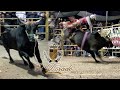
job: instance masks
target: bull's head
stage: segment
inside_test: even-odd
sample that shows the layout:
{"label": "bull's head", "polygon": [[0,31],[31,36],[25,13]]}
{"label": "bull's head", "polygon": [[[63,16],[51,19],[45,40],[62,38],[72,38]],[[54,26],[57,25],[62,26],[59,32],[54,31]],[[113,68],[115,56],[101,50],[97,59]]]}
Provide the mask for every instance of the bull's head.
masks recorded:
{"label": "bull's head", "polygon": [[106,47],[113,47],[113,44],[111,39],[109,39],[111,38],[107,36],[105,37],[106,41]]}
{"label": "bull's head", "polygon": [[24,24],[26,28],[26,30],[28,33],[29,35],[30,33],[33,34],[34,32],[34,35],[38,27],[39,23],[40,20],[36,21],[34,21],[26,22],[20,21],[20,24]]}
{"label": "bull's head", "polygon": [[103,47],[109,47],[107,48],[113,47],[112,41],[109,36],[103,36],[105,37],[101,36],[97,31],[94,35],[95,35],[95,39],[97,40],[98,46]]}

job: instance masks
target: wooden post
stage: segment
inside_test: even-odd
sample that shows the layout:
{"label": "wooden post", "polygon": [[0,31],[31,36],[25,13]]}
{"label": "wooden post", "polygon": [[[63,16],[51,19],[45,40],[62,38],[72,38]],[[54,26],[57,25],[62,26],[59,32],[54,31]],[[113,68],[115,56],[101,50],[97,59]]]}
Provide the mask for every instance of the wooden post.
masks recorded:
{"label": "wooden post", "polygon": [[106,11],[106,27],[108,23],[108,21],[107,23],[108,15],[108,11]]}
{"label": "wooden post", "polygon": [[49,25],[48,21],[49,17],[49,11],[46,11],[46,25],[45,30],[46,28],[45,36],[47,41],[49,38]]}
{"label": "wooden post", "polygon": [[0,38],[1,36],[1,19],[0,21]]}
{"label": "wooden post", "polygon": [[64,57],[64,33],[62,28],[61,31],[61,36],[62,38],[61,43],[62,53]]}
{"label": "wooden post", "polygon": [[0,22],[0,38],[1,36],[1,20]]}

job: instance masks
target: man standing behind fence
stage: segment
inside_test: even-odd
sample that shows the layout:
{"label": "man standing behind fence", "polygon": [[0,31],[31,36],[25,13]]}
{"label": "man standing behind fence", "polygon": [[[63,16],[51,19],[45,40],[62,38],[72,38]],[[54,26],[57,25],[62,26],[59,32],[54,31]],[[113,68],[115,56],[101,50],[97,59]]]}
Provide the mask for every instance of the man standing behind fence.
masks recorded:
{"label": "man standing behind fence", "polygon": [[17,11],[16,14],[17,17],[25,22],[26,22],[26,12],[24,11]]}
{"label": "man standing behind fence", "polygon": [[[45,37],[45,26],[40,26],[38,29],[39,34],[40,32],[39,39],[43,40]],[[42,18],[39,23],[39,25],[45,25],[46,19],[45,13],[44,12],[40,14],[41,19]]]}

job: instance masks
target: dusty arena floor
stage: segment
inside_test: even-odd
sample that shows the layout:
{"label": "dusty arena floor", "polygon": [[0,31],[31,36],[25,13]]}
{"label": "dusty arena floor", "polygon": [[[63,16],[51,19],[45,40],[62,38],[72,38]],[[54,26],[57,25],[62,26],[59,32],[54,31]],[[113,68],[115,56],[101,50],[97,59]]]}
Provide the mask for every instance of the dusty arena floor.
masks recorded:
{"label": "dusty arena floor", "polygon": [[31,59],[35,66],[35,70],[30,70],[28,66],[24,66],[23,62],[22,61],[17,52],[18,51],[12,50],[11,49],[11,54],[15,62],[15,64],[10,64],[9,61],[8,55],[3,46],[0,46],[0,79],[120,79],[120,58],[111,58],[113,59],[105,58],[104,56],[104,60],[108,63],[95,63],[95,61],[90,57],[70,57],[72,56],[62,57],[61,59],[58,63],[52,62],[53,63],[49,63],[45,57],[44,58],[43,51],[48,49],[47,46],[48,42],[44,41],[39,41],[39,49],[41,54],[41,58],[42,58],[44,66],[48,69],[48,71],[45,77],[41,72],[41,68],[40,68],[38,63],[34,57],[32,58]]}

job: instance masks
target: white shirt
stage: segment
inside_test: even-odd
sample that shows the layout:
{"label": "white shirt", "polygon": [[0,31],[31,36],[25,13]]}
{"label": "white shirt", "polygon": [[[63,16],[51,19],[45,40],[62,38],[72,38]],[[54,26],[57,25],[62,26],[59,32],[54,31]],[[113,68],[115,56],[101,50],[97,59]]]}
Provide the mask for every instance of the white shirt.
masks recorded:
{"label": "white shirt", "polygon": [[17,10],[16,15],[18,18],[23,20],[26,21],[26,12],[24,11],[18,11]]}

